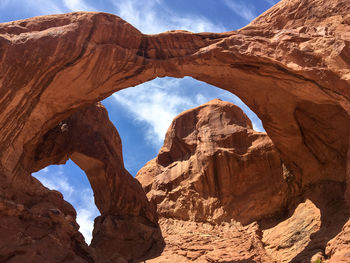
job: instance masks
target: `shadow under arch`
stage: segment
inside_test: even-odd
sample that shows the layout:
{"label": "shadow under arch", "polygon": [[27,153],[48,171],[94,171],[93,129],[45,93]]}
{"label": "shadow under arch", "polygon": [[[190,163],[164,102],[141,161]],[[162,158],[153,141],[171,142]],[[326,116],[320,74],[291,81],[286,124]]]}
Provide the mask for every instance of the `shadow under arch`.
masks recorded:
{"label": "shadow under arch", "polygon": [[308,187],[304,191],[304,196],[310,200],[320,210],[321,216],[321,225],[319,230],[310,236],[310,241],[305,248],[290,261],[291,263],[306,262],[311,262],[312,256],[320,252],[327,259],[329,255],[326,255],[326,251],[327,243],[340,233],[346,223],[350,218],[350,210],[348,205],[344,199],[345,185],[340,183],[329,181],[325,181]]}
{"label": "shadow under arch", "polygon": [[289,204],[289,213],[280,218],[274,218],[262,220],[258,223],[263,231],[263,236],[262,240],[268,254],[274,259],[278,261],[297,263],[300,262],[311,262],[311,259],[316,260],[314,256],[326,259],[331,256],[330,251],[327,247],[332,239],[342,232],[344,226],[350,220],[350,212],[349,207],[344,198],[345,185],[341,183],[332,181],[323,181],[316,184],[307,186],[299,195],[295,196],[293,202]]}

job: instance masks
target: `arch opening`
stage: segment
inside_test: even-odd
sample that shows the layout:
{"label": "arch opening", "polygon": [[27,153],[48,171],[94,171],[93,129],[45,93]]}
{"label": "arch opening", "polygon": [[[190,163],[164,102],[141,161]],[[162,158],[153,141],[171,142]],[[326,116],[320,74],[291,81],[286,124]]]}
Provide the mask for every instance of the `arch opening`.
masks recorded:
{"label": "arch opening", "polygon": [[123,153],[125,166],[130,173],[134,176],[145,164],[156,156],[163,143],[165,135],[173,119],[179,114],[214,99],[219,99],[230,102],[238,106],[245,112],[252,122],[254,130],[264,132],[262,122],[252,110],[234,94],[228,91],[195,79],[191,77],[178,78],[168,77],[155,79],[133,87],[119,91],[102,101],[109,113],[111,120],[117,128],[122,139],[123,145]]}
{"label": "arch opening", "polygon": [[[137,214],[138,207],[145,207],[146,200],[139,200],[141,193],[137,198],[136,204],[121,205],[122,199],[127,199],[135,193],[139,193],[141,188],[133,187],[134,190],[127,185],[130,180],[124,167],[123,160],[129,160],[124,151],[125,159],[121,153],[121,141],[118,134],[108,118],[107,112],[102,105],[97,104],[80,110],[61,122],[44,136],[35,153],[36,168],[42,167],[50,163],[62,163],[67,158],[73,160],[86,174],[94,191],[96,204],[101,213],[96,222],[102,226],[112,214]],[[145,115],[141,113],[141,117],[134,116],[131,122],[135,122],[142,126],[146,122],[156,138],[153,143],[149,141],[151,136],[145,129],[146,134],[143,138],[145,144],[154,150],[158,151],[166,131],[173,118],[179,113],[217,98],[234,103],[243,108],[253,120],[253,124],[257,130],[263,130],[261,122],[251,110],[238,98],[229,92],[189,77],[178,79],[168,77],[163,79],[158,78],[152,81],[115,94],[104,101],[109,111],[109,117],[118,129],[121,130],[121,121],[113,118],[124,114],[113,105],[119,102],[128,115],[137,115],[137,106],[145,110],[153,104],[153,109]],[[67,182],[62,182],[58,189],[67,195],[72,195],[72,189],[67,187]],[[51,166],[39,172],[39,176],[33,175],[45,182],[41,175],[49,170],[55,173]],[[148,161],[155,156],[148,155],[146,161],[134,170],[134,175]],[[83,217],[80,221],[86,219],[88,211],[81,209]],[[93,241],[91,246],[95,247],[99,246],[98,241]],[[123,149],[133,149],[133,146],[125,145],[125,141]],[[88,229],[92,229],[92,216],[90,212],[90,225]],[[91,238],[89,234],[84,233],[87,241]],[[163,123],[159,126],[155,125],[157,120]],[[127,99],[134,102],[134,104],[127,103]],[[68,170],[72,162],[68,161]],[[66,199],[74,204],[74,200]],[[160,119],[157,113],[162,113]],[[58,168],[58,174],[63,169]],[[49,187],[51,183],[46,181]],[[77,209],[79,224],[79,212]],[[136,127],[135,131],[141,129]],[[111,129],[113,135],[111,140]],[[150,116],[156,119],[149,119]],[[160,132],[156,129],[160,127]]]}
{"label": "arch opening", "polygon": [[59,191],[63,196],[66,201],[73,205],[77,214],[76,220],[80,227],[79,231],[84,237],[87,244],[91,243],[94,219],[100,214],[94,202],[94,197],[92,189],[87,177],[83,171],[73,162],[73,161],[69,160],[63,165],[50,165],[39,171],[31,174],[37,179],[46,187],[50,189]]}
{"label": "arch opening", "polygon": [[140,184],[132,177],[124,167],[121,140],[115,127],[109,120],[107,111],[101,103],[96,103],[76,111],[44,134],[35,148],[32,162],[31,171],[37,171],[50,164],[64,164],[69,158],[73,161],[85,172],[93,190],[95,203],[101,215],[95,218],[92,240],[90,246],[95,249],[99,255],[107,258],[114,257],[142,260],[146,255],[159,252],[163,246],[163,241],[154,210],[149,204]]}
{"label": "arch opening", "polygon": [[[176,78],[167,77],[156,79],[134,87],[117,92],[103,101],[109,113],[109,117],[123,138],[123,157],[119,156],[120,159],[125,161],[126,168],[133,176],[150,160],[157,154],[163,142],[166,131],[174,117],[180,113],[217,98],[233,103],[242,108],[252,121],[253,127],[258,131],[264,131],[261,121],[238,97],[227,91],[189,77],[180,79]],[[101,189],[95,186],[106,185],[101,180],[106,172],[102,162],[76,151],[76,147],[70,138],[68,149],[62,146],[67,145],[67,141],[62,144],[62,139],[53,138],[51,134],[44,139],[61,145],[51,152],[46,149],[51,147],[45,146],[45,142],[40,148],[38,159],[43,158],[43,152],[56,155],[56,162],[61,162],[63,150],[68,152],[70,158],[65,166],[49,166],[32,175],[38,179],[49,188],[53,188],[61,192],[67,201],[76,207],[78,224],[82,225],[81,231],[89,244],[91,240],[91,231],[93,227],[93,219],[100,215],[94,203],[95,202],[102,211],[108,211],[110,204],[109,190]],[[86,198],[93,202],[91,207],[74,197],[74,192],[79,190],[86,193]],[[74,129],[71,122],[63,121],[58,126],[63,135]],[[82,181],[81,185],[70,175],[77,172]],[[80,147],[79,151],[91,153],[88,146]],[[94,192],[98,192],[94,200],[91,191],[91,186],[95,187]],[[144,155],[143,162],[132,163],[139,158]],[[77,169],[76,165],[71,160],[75,162],[81,169]],[[78,140],[78,136],[73,136],[74,140]],[[82,171],[86,172],[87,177],[84,176]],[[82,133],[89,131],[81,129]],[[88,178],[91,183],[86,184]],[[130,119],[123,116],[132,116]],[[55,175],[60,175],[56,179]],[[161,124],[157,125],[158,120]],[[152,109],[147,111],[148,107]],[[140,140],[137,139],[137,134]]]}

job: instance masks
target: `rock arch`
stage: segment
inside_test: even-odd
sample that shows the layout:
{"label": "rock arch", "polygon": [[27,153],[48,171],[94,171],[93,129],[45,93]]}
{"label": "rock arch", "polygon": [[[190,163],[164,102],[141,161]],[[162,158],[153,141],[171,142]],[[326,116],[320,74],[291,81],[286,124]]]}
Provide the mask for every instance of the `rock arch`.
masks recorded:
{"label": "rock arch", "polygon": [[86,107],[74,113],[46,133],[42,138],[35,151],[32,173],[52,164],[58,164],[65,163],[69,158],[79,166],[86,174],[93,189],[95,203],[101,214],[95,220],[93,236],[91,247],[95,248],[99,261],[116,260],[120,257],[129,260],[143,260],[145,256],[150,257],[156,256],[163,248],[164,244],[160,230],[158,226],[156,213],[153,207],[149,205],[141,186],[128,172],[124,167],[121,142],[118,132],[114,126],[109,120],[107,111],[102,104],[98,103]]}
{"label": "rock arch", "polygon": [[214,33],[195,34],[184,31],[173,31],[155,35],[145,35],[118,17],[103,13],[75,13],[40,17],[0,24],[0,172],[13,183],[31,184],[30,173],[35,165],[35,152],[42,137],[50,130],[73,113],[110,95],[114,92],[155,78],[165,76],[180,77],[189,76],[227,90],[239,96],[261,119],[267,132],[279,151],[286,165],[291,169],[303,186],[323,180],[345,182],[350,124],[349,112],[350,84],[349,48],[350,6],[346,0],[334,0],[330,2],[325,0],[283,0],[241,30],[218,34]]}

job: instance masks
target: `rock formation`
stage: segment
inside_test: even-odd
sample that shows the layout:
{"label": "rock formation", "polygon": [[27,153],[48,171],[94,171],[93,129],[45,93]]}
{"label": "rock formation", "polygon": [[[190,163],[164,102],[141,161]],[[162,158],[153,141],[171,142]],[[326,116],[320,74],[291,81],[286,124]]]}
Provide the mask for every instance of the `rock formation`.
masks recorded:
{"label": "rock formation", "polygon": [[[334,249],[345,258],[350,247],[346,244],[349,232],[348,225],[341,231],[350,214],[344,200],[344,187],[336,182],[322,182],[301,190],[294,177],[281,160],[279,155],[267,134],[254,131],[250,121],[241,109],[230,103],[219,100],[213,100],[196,108],[183,112],[174,119],[167,132],[163,146],[160,150],[158,156],[141,169],[136,176],[143,186],[149,199],[157,208],[163,235],[167,243],[164,253],[149,262],[232,262],[246,260],[245,262],[313,262],[330,258],[336,263],[338,259],[332,255]],[[329,241],[340,233],[333,241]]]}
{"label": "rock formation", "polygon": [[158,156],[141,169],[136,176],[144,188],[150,201],[157,205],[157,212],[161,217],[212,223],[230,222],[232,219],[246,224],[261,218],[267,218],[281,212],[286,208],[289,192],[298,190],[298,186],[293,182],[292,175],[289,176],[289,187],[283,177],[282,163],[279,154],[266,134],[254,131],[251,122],[241,109],[230,103],[219,100],[214,100],[182,113],[174,119],[167,132],[163,146],[160,150]]}
{"label": "rock formation", "polygon": [[13,184],[4,174],[0,173],[0,230],[1,234],[0,243],[0,262],[23,262],[27,263],[32,262],[87,262],[91,263],[95,262],[95,255],[86,244],[83,237],[78,231],[79,227],[76,222],[76,213],[73,207],[68,203],[64,201],[62,195],[56,191],[51,191],[41,185],[39,181],[34,178],[27,178],[27,181],[20,184]]}
{"label": "rock formation", "polygon": [[267,254],[276,262],[290,262],[294,263],[303,262],[315,262],[319,259],[323,262],[345,262],[349,261],[349,245],[345,243],[345,237],[349,235],[349,220],[350,212],[344,200],[344,186],[334,182],[325,182],[311,186],[302,193],[304,199],[295,210],[291,212],[287,218],[273,221],[266,225],[261,224],[262,231],[262,235],[261,239]]}
{"label": "rock formation", "polygon": [[165,218],[160,218],[159,222],[166,242],[166,246],[164,251],[161,256],[147,261],[147,263],[159,263],[182,262],[186,263],[195,262],[199,263],[218,262],[245,262],[250,263],[259,262],[270,263],[275,262],[266,252],[261,241],[261,232],[258,225],[254,223],[244,226],[238,223],[223,223],[219,225],[215,225],[207,223],[180,220]]}
{"label": "rock formation", "polygon": [[12,260],[11,262],[63,262],[67,260],[71,262],[106,262],[110,259],[114,262],[126,262],[137,261],[156,256],[161,252],[164,244],[157,222],[157,217],[153,208],[149,205],[141,186],[124,168],[120,136],[113,124],[109,121],[107,111],[101,104],[97,103],[79,110],[50,130],[42,137],[32,157],[32,172],[39,170],[50,164],[63,164],[70,158],[84,170],[92,186],[96,205],[102,214],[95,219],[93,238],[91,245],[92,249],[87,246],[78,230],[79,227],[75,221],[76,213],[72,206],[65,202],[58,192],[46,189],[34,178],[29,177],[28,184],[11,185],[11,183],[1,184],[2,190],[1,214],[3,233],[1,241],[4,245],[0,251],[1,261]]}
{"label": "rock formation", "polygon": [[[269,222],[254,222],[245,226],[236,221],[213,224],[160,217],[159,221],[166,244],[165,250],[161,256],[147,261],[149,263],[182,262],[196,262],[200,263],[217,262],[253,262],[272,263],[291,262],[295,263],[306,262],[316,263],[318,259],[322,262],[349,262],[349,222],[344,224],[349,217],[349,213],[341,198],[341,190],[335,185],[331,185],[335,189],[330,191],[329,185],[322,185],[309,190],[317,192],[317,199],[306,199],[298,205],[296,209],[285,218],[273,219]],[[328,214],[322,213],[324,204],[330,207]],[[329,200],[327,194],[332,194],[334,199]],[[319,193],[324,194],[324,200],[319,198]],[[317,207],[321,204],[321,208]]]}
{"label": "rock formation", "polygon": [[121,139],[115,127],[109,120],[107,110],[98,102],[97,104],[86,107],[73,114],[45,134],[35,150],[33,172],[41,169],[50,164],[59,164],[64,163],[70,158],[86,173],[94,192],[95,203],[101,214],[95,221],[91,247],[95,248],[97,258],[103,262],[114,259],[121,258],[129,261],[134,260],[141,260],[145,257],[156,256],[163,248],[162,237],[157,222],[155,211],[149,204],[140,185],[127,171],[124,167]]}
{"label": "rock formation", "polygon": [[[348,0],[283,0],[241,30],[223,33],[205,33],[195,34],[184,31],[175,31],[154,35],[145,35],[118,17],[103,13],[75,13],[40,17],[0,24],[0,172],[7,189],[13,189],[18,197],[6,196],[7,200],[11,200],[20,205],[20,195],[41,201],[40,186],[29,176],[35,166],[33,157],[44,135],[73,113],[110,95],[114,92],[162,76],[180,77],[189,76],[235,93],[260,117],[269,136],[273,142],[288,170],[295,176],[295,180],[304,190],[318,184],[334,184],[343,185],[345,181],[349,182],[349,168],[350,56],[350,5]],[[335,238],[333,248],[329,248],[330,253],[340,260],[346,260],[346,255],[340,251],[345,246],[349,228],[345,227]],[[54,238],[69,246],[63,237],[52,231]],[[70,250],[73,258],[79,255],[78,250]],[[350,184],[346,195],[350,199]],[[39,226],[38,222],[33,219],[33,226]],[[24,202],[26,210],[31,206]]]}

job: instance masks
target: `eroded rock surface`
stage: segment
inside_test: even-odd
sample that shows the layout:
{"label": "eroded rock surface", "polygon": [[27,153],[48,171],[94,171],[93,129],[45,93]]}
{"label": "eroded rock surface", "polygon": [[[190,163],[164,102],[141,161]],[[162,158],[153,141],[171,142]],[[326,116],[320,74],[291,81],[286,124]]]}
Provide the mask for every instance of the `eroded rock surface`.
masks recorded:
{"label": "eroded rock surface", "polygon": [[230,103],[218,100],[214,100],[182,113],[175,118],[168,130],[163,146],[160,150],[158,156],[139,171],[136,177],[142,184],[150,201],[156,206],[161,220],[161,229],[166,242],[166,247],[162,255],[150,262],[241,262],[276,262],[281,263],[296,262],[327,262],[347,262],[349,247],[346,243],[349,230],[347,222],[350,214],[344,198],[345,184],[332,181],[325,181],[314,184],[302,189],[296,183],[293,175],[284,164],[272,143],[266,134],[254,131],[250,122],[242,110]]}
{"label": "eroded rock surface", "polygon": [[51,191],[41,185],[39,181],[32,177],[27,178],[28,181],[17,184],[10,182],[7,177],[0,173],[0,230],[1,234],[0,241],[0,262],[18,263],[21,262],[27,263],[36,262],[59,262],[94,263],[96,258],[94,253],[86,244],[82,235],[78,231],[79,227],[76,221],[76,213],[73,207],[63,199],[62,195],[56,191]]}
{"label": "eroded rock surface", "polygon": [[84,170],[90,182],[94,192],[95,203],[101,214],[95,221],[92,244],[88,248],[82,236],[78,231],[79,227],[76,222],[76,213],[73,207],[65,201],[60,193],[48,190],[29,174],[21,180],[21,184],[12,184],[5,175],[1,177],[0,210],[1,215],[0,262],[134,262],[139,261],[157,256],[162,251],[164,244],[157,221],[157,216],[153,207],[149,204],[140,184],[125,170],[123,162],[121,140],[115,127],[109,120],[106,109],[98,103],[79,110],[50,130],[40,140],[31,159],[30,171],[35,172],[51,164],[63,164],[70,158]]}
{"label": "eroded rock surface", "polygon": [[262,120],[266,130],[288,166],[300,176],[303,185],[323,179],[344,181],[348,147],[349,113],[349,12],[350,8],[347,0],[292,0],[279,3],[241,30],[218,34],[212,33],[195,34],[183,31],[175,31],[154,35],[145,35],[116,16],[102,13],[75,13],[41,17],[1,24],[1,120],[1,163],[7,173],[23,172],[26,156],[32,156],[22,149],[24,145],[36,144],[45,133],[80,107],[100,100],[118,90],[150,80],[158,76],[170,76],[177,77],[190,76],[235,93],[255,111]]}
{"label": "eroded rock surface", "polygon": [[283,221],[274,227],[267,229],[264,233],[262,241],[264,242],[267,253],[277,262],[290,262],[294,256],[302,252],[310,241],[310,235],[320,230],[321,222],[321,217],[320,210],[309,200],[307,200],[298,206],[291,217]]}
{"label": "eroded rock surface", "polygon": [[347,226],[350,213],[349,209],[344,199],[344,185],[333,182],[325,182],[311,186],[303,192],[304,199],[288,218],[283,219],[267,227],[263,227],[263,235],[262,240],[264,244],[266,252],[270,256],[277,262],[291,262],[295,263],[302,262],[318,262],[315,260],[321,260],[321,262],[348,262],[350,258],[348,253],[349,249],[349,245],[344,244],[345,238],[348,234]]}
{"label": "eroded rock surface", "polygon": [[[245,226],[236,221],[214,224],[167,218],[160,218],[159,221],[166,244],[164,251],[161,256],[146,262],[154,263],[189,262],[207,263],[218,262],[277,263],[288,262],[299,263],[310,262],[314,263],[318,260],[331,263],[342,262],[349,262],[349,220],[349,212],[343,200],[334,198],[328,205],[332,211],[318,208],[319,200],[304,199],[289,216],[282,218],[275,218],[269,221],[268,227],[262,222],[254,222]],[[341,194],[341,186],[332,185],[337,191]],[[326,190],[328,186],[321,186],[320,189]],[[323,213],[327,210],[328,214]]]}
{"label": "eroded rock surface", "polygon": [[[293,175],[289,175],[288,179],[283,177],[282,161],[279,154],[266,133],[253,131],[251,122],[241,109],[230,103],[219,100],[214,100],[182,113],[174,119],[167,132],[163,146],[160,150],[158,156],[139,171],[136,176],[143,186],[150,201],[155,204],[159,215],[166,218],[216,223],[229,222],[233,219],[246,224],[261,218],[266,218],[282,212],[287,206],[288,195],[298,190],[298,186],[293,180]],[[285,180],[289,180],[289,184]]]}
{"label": "eroded rock surface", "polygon": [[[33,184],[30,176],[34,163],[35,152],[44,135],[73,113],[110,95],[114,92],[162,76],[180,77],[190,76],[235,93],[262,119],[265,128],[287,168],[295,177],[295,181],[305,189],[312,185],[326,181],[343,184],[349,176],[349,172],[350,88],[350,19],[350,4],[348,0],[283,0],[243,29],[225,33],[206,33],[194,34],[183,31],[168,32],[156,35],[145,35],[118,17],[103,13],[75,13],[40,17],[0,24],[0,172],[4,177],[9,189],[15,186],[26,190],[34,200],[40,192]],[[346,250],[348,228],[344,227],[333,242]],[[346,254],[333,247],[328,251],[340,260],[346,261]],[[51,233],[58,240],[65,240],[56,233]]]}
{"label": "eroded rock surface", "polygon": [[157,216],[153,207],[149,204],[140,184],[127,171],[124,167],[121,140],[115,127],[109,120],[107,110],[98,102],[97,104],[86,107],[70,116],[45,134],[35,151],[33,172],[51,164],[57,164],[64,163],[70,158],[86,173],[94,192],[95,203],[101,214],[95,221],[91,247],[95,249],[96,255],[101,262],[114,261],[120,258],[130,261],[141,260],[155,256],[163,250],[163,240],[157,222]]}
{"label": "eroded rock surface", "polygon": [[223,223],[219,225],[215,225],[207,223],[188,221],[173,219],[161,218],[159,221],[166,244],[165,249],[161,256],[147,261],[149,263],[193,262],[203,263],[214,262],[248,262],[246,263],[261,262],[272,263],[273,259],[265,252],[260,236],[261,232],[258,225],[254,223],[244,226],[237,222],[231,223]]}

